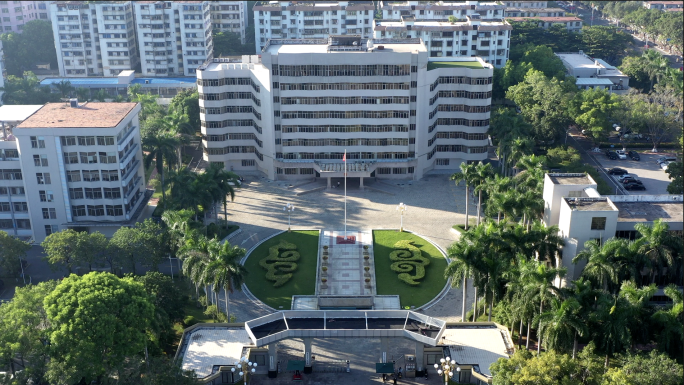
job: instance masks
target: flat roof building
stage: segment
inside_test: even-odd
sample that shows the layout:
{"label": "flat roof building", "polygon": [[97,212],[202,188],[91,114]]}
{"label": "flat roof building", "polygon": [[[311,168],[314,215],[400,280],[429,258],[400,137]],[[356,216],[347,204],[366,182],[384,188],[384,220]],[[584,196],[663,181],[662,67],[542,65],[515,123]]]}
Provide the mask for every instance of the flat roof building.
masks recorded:
{"label": "flat roof building", "polygon": [[510,7],[505,9],[505,13],[507,18],[518,17],[566,17],[566,11],[561,8],[520,8]]}
{"label": "flat roof building", "polygon": [[412,1],[380,1],[378,9],[382,12],[382,20],[399,20],[403,16],[413,16],[418,20],[445,21],[452,16],[460,21],[465,21],[467,16],[477,15],[483,20],[496,20],[501,21],[505,16],[505,6],[497,2],[484,2],[468,0],[459,2],[443,1]]}
{"label": "flat roof building", "polygon": [[138,115],[141,106],[137,103],[79,103],[75,99],[67,103],[49,103],[43,106],[0,106],[0,119],[3,123],[0,151],[3,160],[0,164],[0,229],[16,236],[41,242],[50,234],[68,228],[80,231],[98,231],[109,237],[121,226],[129,226],[135,223],[151,194],[145,188]]}
{"label": "flat roof building", "polygon": [[516,1],[505,1],[503,2],[506,8],[514,7],[519,8],[548,8],[548,1],[528,1],[518,0]]}
{"label": "flat roof building", "polygon": [[594,88],[604,88],[608,90],[612,93],[626,93],[629,88],[629,77],[613,66],[601,59],[592,58],[581,51],[577,53],[556,53],[555,55],[559,57],[566,68],[569,75],[575,78],[577,86],[581,89]]}
{"label": "flat roof building", "polygon": [[543,195],[544,203],[544,213],[543,220],[546,226],[557,225],[565,244],[556,265],[568,267],[568,275],[559,283],[562,287],[566,282],[579,278],[584,267],[584,261],[577,264],[572,263],[572,259],[583,250],[586,242],[595,238],[602,242],[613,237],[635,239],[637,235],[634,227],[637,223],[650,224],[659,219],[668,224],[670,231],[681,232],[684,228],[684,207],[682,202],[684,195],[611,195],[601,196],[596,189],[597,185],[591,176],[584,174],[550,173],[545,175]]}
{"label": "flat roof building", "polygon": [[565,26],[567,30],[573,32],[580,32],[583,26],[583,20],[577,17],[564,16],[552,17],[532,16],[530,17],[507,17],[506,19],[511,22],[537,22],[538,26],[542,28],[547,29],[553,25],[561,25]]}
{"label": "flat roof building", "polygon": [[265,45],[261,56],[245,56],[240,64],[216,59],[206,63],[198,73],[203,141],[206,161],[223,163],[227,169],[260,172],[270,179],[328,178],[342,176],[342,159],[346,149],[350,177],[367,177],[420,179],[424,173],[436,169],[457,169],[462,161],[478,161],[486,159],[489,142],[486,134],[489,124],[493,67],[477,57],[431,58],[421,39],[363,39],[352,36],[333,36],[328,39],[284,40],[272,39]]}
{"label": "flat roof building", "polygon": [[684,3],[681,1],[643,1],[642,3],[644,8],[651,9],[656,9],[668,11],[682,11],[684,8]]}

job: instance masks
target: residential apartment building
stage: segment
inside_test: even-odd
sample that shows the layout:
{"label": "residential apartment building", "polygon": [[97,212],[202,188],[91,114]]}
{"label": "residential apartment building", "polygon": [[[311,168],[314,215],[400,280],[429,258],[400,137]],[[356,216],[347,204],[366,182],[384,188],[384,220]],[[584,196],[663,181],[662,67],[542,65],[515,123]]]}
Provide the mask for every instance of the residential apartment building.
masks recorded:
{"label": "residential apartment building", "polygon": [[245,44],[246,38],[246,29],[249,24],[247,1],[213,1],[210,6],[211,14],[211,20],[214,32],[230,32],[240,34],[242,44]]}
{"label": "residential apartment building", "polygon": [[503,1],[506,8],[547,8],[549,3],[546,1]]}
{"label": "residential apartment building", "polygon": [[67,77],[90,76],[117,76],[121,71],[134,69],[139,61],[138,50],[136,44],[132,1],[93,2],[89,1],[69,1],[67,2],[54,2],[49,4],[60,76]]}
{"label": "residential apartment building", "polygon": [[[590,176],[583,173],[551,173],[545,175],[543,196],[545,209],[543,219],[547,227],[555,225],[559,227],[559,234],[565,243],[556,265],[568,268],[568,273],[563,280],[559,280],[558,285],[563,287],[569,281],[579,278],[587,262],[572,263],[572,259],[584,249],[587,241],[596,239],[603,242],[613,237],[635,239],[637,234],[634,228],[637,223],[650,224],[659,219],[667,223],[670,231],[674,231],[681,235],[683,227],[682,195],[615,195],[601,196],[597,190],[597,184]],[[646,270],[641,273],[647,274]]]}
{"label": "residential apartment building", "polygon": [[0,1],[0,33],[6,33],[13,32],[22,33],[24,24],[33,20],[49,20],[49,13],[47,7],[48,1]]}
{"label": "residential apartment building", "polygon": [[119,227],[132,225],[139,216],[149,196],[145,186],[138,116],[140,105],[136,103],[79,103],[75,99],[70,103],[50,103],[43,106],[2,106],[25,108],[19,124],[3,121],[3,138],[0,142],[0,169],[0,228],[11,234],[41,242],[47,235],[68,228],[80,231],[98,231],[110,237]]}
{"label": "residential apartment building", "polygon": [[140,52],[141,67],[143,76],[194,76],[197,67],[205,61],[213,57],[212,27],[210,7],[211,1],[135,1],[134,8],[137,26],[137,35]]}
{"label": "residential apartment building", "polygon": [[253,7],[254,13],[254,21],[256,54],[259,54],[269,39],[298,39],[302,38],[321,39],[326,39],[331,35],[358,35],[364,38],[369,38],[373,36],[373,24],[375,9],[373,1],[344,1],[322,2],[276,1],[259,2]]}
{"label": "residential apartment building", "polygon": [[474,13],[466,17],[465,22],[431,21],[418,21],[412,16],[402,16],[400,21],[377,20],[374,24],[374,38],[378,39],[389,38],[419,38],[424,41],[430,57],[479,57],[498,68],[504,67],[509,57],[511,25],[504,21],[482,21],[479,14]]}
{"label": "residential apartment building", "polygon": [[564,26],[567,30],[573,32],[580,32],[583,26],[583,20],[577,17],[570,17],[566,16],[564,17],[509,17],[505,18],[510,22],[524,22],[529,21],[537,23],[539,27],[546,29],[553,25],[560,25]]}
{"label": "residential apartment building", "polygon": [[565,9],[559,8],[545,8],[541,9],[533,8],[506,8],[506,18],[515,17],[565,17],[566,13]]}
{"label": "residential apartment building", "polygon": [[380,1],[379,5],[379,9],[382,13],[382,20],[400,20],[402,16],[412,16],[419,20],[429,20],[433,21],[442,20],[447,20],[451,15],[460,21],[465,21],[467,16],[478,14],[482,20],[500,20],[504,18],[506,7],[500,3],[494,2],[464,1],[466,2],[447,2],[441,1]]}
{"label": "residential apartment building", "polygon": [[643,1],[643,7],[649,9],[657,9],[667,11],[682,11],[684,8],[684,2],[680,1]]}
{"label": "residential apartment building", "polygon": [[226,59],[213,59],[199,69],[197,77],[205,161],[224,164],[227,169],[243,172],[259,172],[271,179],[297,179],[318,177],[330,179],[343,176],[343,156],[345,151],[350,178],[359,178],[360,185],[367,177],[417,179],[433,169],[456,170],[463,161],[481,161],[487,158],[493,67],[477,57],[431,58],[421,39],[363,39],[357,36],[332,36],[327,39],[270,39],[260,56],[244,56],[241,62],[233,63]]}

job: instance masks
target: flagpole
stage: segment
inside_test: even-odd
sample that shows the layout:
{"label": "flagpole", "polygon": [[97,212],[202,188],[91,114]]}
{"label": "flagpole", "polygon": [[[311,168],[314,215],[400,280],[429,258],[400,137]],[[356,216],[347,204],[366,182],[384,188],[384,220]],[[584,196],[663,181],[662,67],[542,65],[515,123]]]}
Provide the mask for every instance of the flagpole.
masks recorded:
{"label": "flagpole", "polygon": [[344,225],[345,241],[347,237],[347,210],[346,189],[346,180],[347,176],[346,157],[346,148],[343,156],[344,162],[344,215],[345,223]]}

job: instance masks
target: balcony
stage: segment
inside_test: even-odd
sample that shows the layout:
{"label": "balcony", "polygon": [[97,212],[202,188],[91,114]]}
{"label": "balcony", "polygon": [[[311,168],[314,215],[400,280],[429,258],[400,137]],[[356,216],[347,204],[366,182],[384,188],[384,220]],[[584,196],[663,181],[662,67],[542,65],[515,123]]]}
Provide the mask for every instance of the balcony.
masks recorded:
{"label": "balcony", "polygon": [[121,159],[120,157],[120,169],[124,169],[126,164],[130,161],[130,159],[134,157],[136,152],[137,152],[138,145],[136,142]]}
{"label": "balcony", "polygon": [[[135,195],[132,193],[139,191],[139,189],[134,187],[129,190],[127,194],[124,195],[124,202],[125,204],[129,204],[130,199],[132,195]],[[133,186],[138,186],[142,178],[143,177],[138,176],[133,183]]]}
{"label": "balcony", "polygon": [[132,126],[126,134],[122,136],[122,138],[118,141],[117,145],[118,145],[117,151],[122,151],[124,146],[122,145],[125,143],[127,143],[131,136],[137,126]]}

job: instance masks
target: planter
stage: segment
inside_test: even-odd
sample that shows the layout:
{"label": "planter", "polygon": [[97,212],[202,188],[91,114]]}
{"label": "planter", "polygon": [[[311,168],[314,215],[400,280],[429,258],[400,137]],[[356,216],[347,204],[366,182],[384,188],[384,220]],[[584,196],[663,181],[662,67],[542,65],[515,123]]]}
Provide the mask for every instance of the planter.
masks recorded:
{"label": "planter", "polygon": [[326,267],[322,267],[322,271],[325,272],[329,269]]}
{"label": "planter", "polygon": [[370,278],[366,278],[365,281],[366,283],[370,283],[371,279],[370,281]]}
{"label": "planter", "polygon": [[368,267],[364,267],[364,269],[367,273],[370,269],[370,267],[366,266]]}
{"label": "planter", "polygon": [[328,250],[329,246],[325,245],[323,247],[324,250]]}
{"label": "planter", "polygon": [[364,250],[368,250],[369,246],[368,248],[368,245],[364,245],[363,248]]}
{"label": "planter", "polygon": [[321,282],[326,283],[327,281],[327,279],[326,278],[322,278],[321,281]]}
{"label": "planter", "polygon": [[369,255],[364,255],[363,259],[364,257],[364,260],[368,260],[369,259]]}

